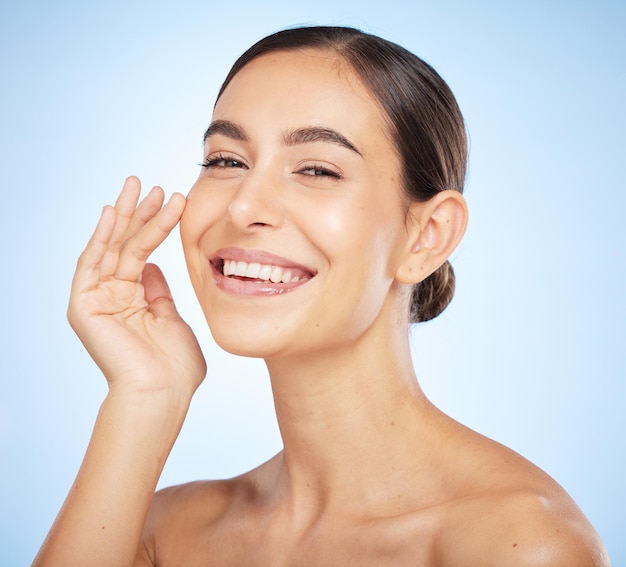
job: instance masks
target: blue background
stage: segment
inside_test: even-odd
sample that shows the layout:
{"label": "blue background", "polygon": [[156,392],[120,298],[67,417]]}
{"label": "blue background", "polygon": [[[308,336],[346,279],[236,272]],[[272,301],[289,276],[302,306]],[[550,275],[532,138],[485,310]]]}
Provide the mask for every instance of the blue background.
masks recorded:
{"label": "blue background", "polygon": [[[36,2],[29,0],[0,6],[0,248],[2,257],[0,340],[0,565],[29,565],[54,518],[79,466],[106,384],[67,325],[64,314],[74,265],[104,204],[113,201],[126,175],[137,174],[146,185],[161,184],[168,192],[189,190],[197,173],[202,137],[217,89],[231,63],[253,40],[297,22],[354,25],[402,44],[434,65],[456,93],[471,136],[471,163],[466,192],[471,214],[467,236],[453,257],[459,287],[453,303],[441,317],[412,331],[416,367],[425,391],[446,413],[515,449],[549,472],[571,493],[605,540],[615,565],[626,565],[624,418],[626,359],[625,238],[626,4],[616,1],[388,1],[340,0],[298,3],[291,0],[225,3],[180,1]],[[163,475],[161,485],[235,475],[259,463],[281,448],[263,363],[224,354],[212,343],[187,278],[176,234],[154,256],[170,280],[179,308],[199,335],[211,367]]]}

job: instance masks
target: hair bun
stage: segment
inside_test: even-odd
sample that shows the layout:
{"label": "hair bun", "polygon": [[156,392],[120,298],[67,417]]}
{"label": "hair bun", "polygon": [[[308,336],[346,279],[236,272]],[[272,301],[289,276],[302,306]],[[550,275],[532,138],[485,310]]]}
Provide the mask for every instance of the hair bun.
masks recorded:
{"label": "hair bun", "polygon": [[415,286],[412,294],[410,315],[412,323],[424,322],[432,319],[439,315],[445,309],[452,299],[455,288],[455,275],[452,267],[449,261],[447,261],[423,281]]}

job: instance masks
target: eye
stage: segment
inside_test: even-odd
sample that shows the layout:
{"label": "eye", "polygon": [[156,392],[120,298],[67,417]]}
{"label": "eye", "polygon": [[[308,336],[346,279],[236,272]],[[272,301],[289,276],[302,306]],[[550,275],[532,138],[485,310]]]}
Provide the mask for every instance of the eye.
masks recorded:
{"label": "eye", "polygon": [[327,167],[317,164],[311,164],[313,165],[308,165],[299,169],[297,173],[308,176],[313,177],[329,177],[335,179],[342,179],[342,175],[338,172]]}
{"label": "eye", "polygon": [[231,169],[238,168],[247,168],[247,166],[241,161],[232,156],[219,154],[215,156],[208,156],[200,165],[203,167],[208,169],[213,168]]}

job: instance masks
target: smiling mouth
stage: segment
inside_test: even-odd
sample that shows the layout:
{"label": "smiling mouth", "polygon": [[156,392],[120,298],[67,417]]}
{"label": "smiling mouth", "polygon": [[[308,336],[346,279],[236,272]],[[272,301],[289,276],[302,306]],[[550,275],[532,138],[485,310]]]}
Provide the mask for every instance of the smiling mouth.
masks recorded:
{"label": "smiling mouth", "polygon": [[216,270],[221,273],[224,277],[231,279],[262,284],[287,284],[302,283],[312,278],[314,274],[304,268],[297,266],[280,266],[255,262],[250,262],[227,259],[217,259],[211,262]]}

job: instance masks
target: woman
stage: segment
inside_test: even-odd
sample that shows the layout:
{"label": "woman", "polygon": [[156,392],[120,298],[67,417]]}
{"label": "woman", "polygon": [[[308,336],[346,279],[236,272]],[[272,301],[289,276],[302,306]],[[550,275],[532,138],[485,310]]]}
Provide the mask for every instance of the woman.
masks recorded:
{"label": "woman", "polygon": [[[221,89],[206,136],[201,174],[186,199],[176,194],[163,206],[163,192],[155,187],[138,206],[139,181],[129,177],[114,207],[107,206],[78,264],[70,299],[69,320],[109,382],[109,392],[101,407],[83,467],[34,565],[239,566],[244,565],[597,566],[610,564],[600,540],[576,505],[553,480],[517,454],[453,421],[430,404],[418,385],[409,353],[408,324],[436,317],[451,299],[455,279],[447,259],[463,235],[468,215],[462,193],[466,163],[466,142],[462,116],[448,87],[431,67],[395,44],[347,28],[303,28],[283,31],[258,42],[237,61]],[[161,272],[145,260],[178,223],[193,287],[217,343],[231,353],[264,358],[269,370],[284,450],[248,474],[226,481],[193,483],[153,493],[168,454],[181,427],[193,393],[205,376],[205,362],[192,332],[179,317]]]}

